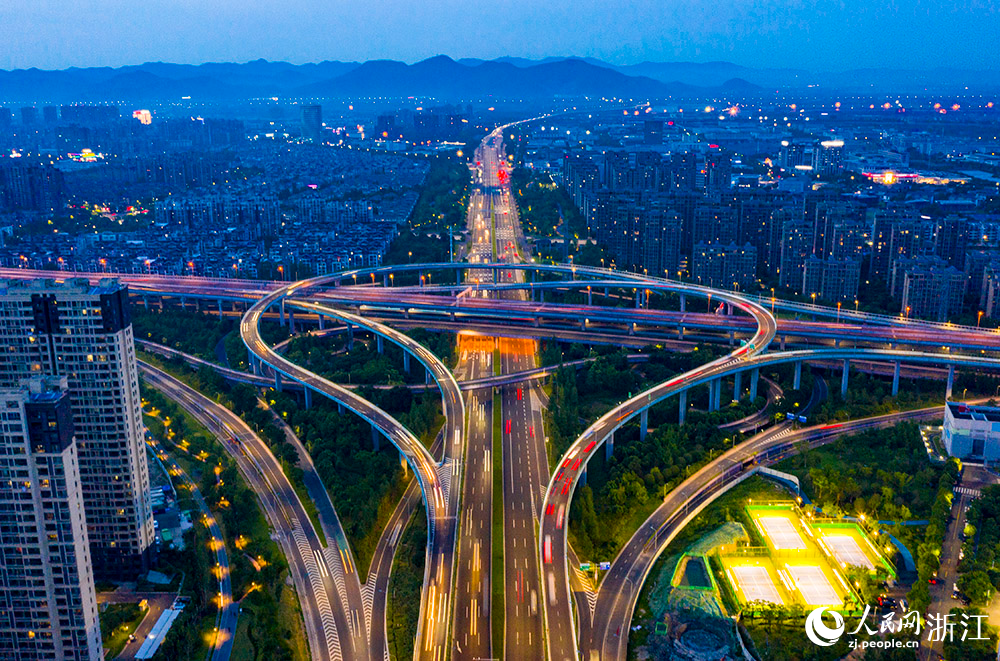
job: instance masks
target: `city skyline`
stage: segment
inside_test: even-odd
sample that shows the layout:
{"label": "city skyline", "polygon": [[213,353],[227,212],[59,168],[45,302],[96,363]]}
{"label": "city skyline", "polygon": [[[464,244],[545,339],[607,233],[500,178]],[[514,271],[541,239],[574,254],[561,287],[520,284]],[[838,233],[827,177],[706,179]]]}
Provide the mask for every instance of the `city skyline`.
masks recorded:
{"label": "city skyline", "polygon": [[188,6],[161,0],[135,5],[116,0],[100,0],[68,6],[50,1],[0,8],[0,34],[5,44],[0,69],[118,66],[160,61],[189,64],[266,59],[296,63],[390,59],[414,62],[440,54],[487,59],[509,56],[537,59],[566,56],[595,57],[620,66],[648,61],[731,62],[748,67],[805,69],[819,73],[873,67],[989,69],[1000,63],[996,50],[977,47],[1000,34],[1000,11],[985,1],[960,9],[924,0],[894,7],[893,11],[854,0],[830,8],[819,2],[718,3],[696,0],[679,7],[643,0],[612,8],[592,0],[564,7],[514,0],[499,17],[492,14],[495,8],[448,1],[431,8],[390,1],[373,6],[347,2],[320,12],[310,2],[263,2],[243,7],[237,16],[229,4],[214,0]]}

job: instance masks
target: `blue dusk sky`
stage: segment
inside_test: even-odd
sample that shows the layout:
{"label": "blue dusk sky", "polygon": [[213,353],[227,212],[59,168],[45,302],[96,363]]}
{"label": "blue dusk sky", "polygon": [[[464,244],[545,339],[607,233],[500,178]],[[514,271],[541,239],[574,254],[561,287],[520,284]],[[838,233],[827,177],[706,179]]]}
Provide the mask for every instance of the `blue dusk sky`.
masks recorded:
{"label": "blue dusk sky", "polygon": [[331,60],[395,59],[412,62],[438,54],[489,59],[506,55],[537,58],[553,55],[589,56],[620,64],[654,61],[729,61],[752,67],[787,67],[835,71],[861,67],[914,68],[949,67],[982,69],[1000,66],[1000,4],[994,0],[951,2],[944,0],[618,0],[221,0],[5,0],[0,3],[0,68],[111,66],[156,61],[187,63],[265,59],[299,63]]}

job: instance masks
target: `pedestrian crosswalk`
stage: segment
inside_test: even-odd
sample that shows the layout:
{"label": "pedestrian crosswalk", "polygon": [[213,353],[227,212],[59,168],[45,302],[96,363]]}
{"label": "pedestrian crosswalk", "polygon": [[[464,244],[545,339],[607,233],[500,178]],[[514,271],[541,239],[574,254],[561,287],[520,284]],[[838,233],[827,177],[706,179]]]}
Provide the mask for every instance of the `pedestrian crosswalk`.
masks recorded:
{"label": "pedestrian crosswalk", "polygon": [[953,491],[957,495],[962,495],[969,496],[972,498],[978,498],[981,494],[981,490],[967,487],[955,487]]}

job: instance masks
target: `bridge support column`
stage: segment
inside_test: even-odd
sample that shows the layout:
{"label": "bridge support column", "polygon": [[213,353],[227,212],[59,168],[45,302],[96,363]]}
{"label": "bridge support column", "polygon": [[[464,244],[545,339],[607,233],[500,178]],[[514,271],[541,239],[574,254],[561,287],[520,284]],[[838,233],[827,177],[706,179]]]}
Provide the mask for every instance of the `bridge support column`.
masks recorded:
{"label": "bridge support column", "polygon": [[794,367],[793,390],[799,390],[801,386],[802,361],[794,362]]}
{"label": "bridge support column", "polygon": [[738,402],[742,399],[742,372],[736,372],[734,376],[734,382],[733,401]]}
{"label": "bridge support column", "polygon": [[149,306],[149,304],[148,297],[144,295],[142,298],[144,307],[148,312]]}
{"label": "bridge support column", "polygon": [[785,350],[786,340],[786,338],[783,334],[780,338],[780,350],[783,351]]}
{"label": "bridge support column", "polygon": [[373,450],[377,452],[380,448],[381,433],[376,426],[372,425],[371,429],[372,433],[372,440]]}
{"label": "bridge support column", "polygon": [[408,374],[410,371],[411,361],[411,357],[410,352],[404,351],[403,356],[403,365],[404,369]]}
{"label": "bridge support column", "polygon": [[840,348],[840,342],[841,342],[840,338],[835,338],[835,348]]}
{"label": "bridge support column", "polygon": [[637,323],[633,322],[629,324],[629,329],[628,334],[630,335],[634,335],[636,331],[636,324]]}
{"label": "bridge support column", "polygon": [[687,390],[684,390],[679,393],[679,410],[678,408],[679,425],[683,425],[685,421],[686,416],[687,404]]}
{"label": "bridge support column", "polygon": [[354,339],[354,334],[353,327],[348,321],[347,328],[347,334],[348,338],[347,343],[347,348],[348,352],[353,351]]}
{"label": "bridge support column", "polygon": [[400,451],[399,454],[400,465],[404,472],[404,477],[406,477],[408,473],[409,464],[405,455]]}
{"label": "bridge support column", "polygon": [[425,384],[431,384],[433,381],[433,377],[432,373],[429,369],[425,369]]}
{"label": "bridge support column", "polygon": [[719,409],[719,399],[720,397],[719,392],[721,389],[721,379],[717,378],[709,382],[709,402],[708,409],[710,413]]}
{"label": "bridge support column", "polygon": [[312,406],[312,390],[306,386],[304,389],[304,404],[306,409],[310,409]]}
{"label": "bridge support column", "polygon": [[645,441],[648,431],[648,413],[649,409],[646,408],[641,411],[640,415],[639,434],[640,441]]}
{"label": "bridge support column", "polygon": [[278,392],[282,391],[282,381],[281,376],[279,372],[275,371],[274,374],[274,387]]}
{"label": "bridge support column", "polygon": [[545,300],[545,294],[544,289],[540,289],[539,292],[539,301],[544,304]]}
{"label": "bridge support column", "polygon": [[291,309],[288,312],[288,316],[289,332],[294,335],[295,331],[295,325],[294,314]]}
{"label": "bridge support column", "polygon": [[337,404],[338,414],[342,415],[344,412],[344,408],[342,403],[338,401]]}
{"label": "bridge support column", "polygon": [[948,370],[946,388],[946,400],[950,400],[952,397],[955,370],[954,365],[949,365]]}
{"label": "bridge support column", "polygon": [[384,287],[388,287],[388,276],[387,274],[383,274],[383,279],[382,277],[383,282],[382,286]]}
{"label": "bridge support column", "polygon": [[641,308],[642,304],[642,294],[641,290],[637,289],[635,297],[635,309]]}
{"label": "bridge support column", "polygon": [[843,364],[841,386],[841,397],[846,398],[848,387],[850,360],[848,359],[844,359]]}
{"label": "bridge support column", "polygon": [[[581,319],[580,326],[580,330],[582,331],[586,331],[586,319]],[[536,328],[538,325],[538,321],[537,316],[535,320],[536,322]]]}
{"label": "bridge support column", "polygon": [[759,368],[754,368],[750,374],[750,393],[749,393],[751,402],[755,401],[758,395]]}
{"label": "bridge support column", "polygon": [[606,300],[609,296],[609,289],[608,287],[604,287],[604,297]]}
{"label": "bridge support column", "polygon": [[895,397],[898,395],[900,375],[900,368],[901,366],[899,360],[894,363],[893,379],[892,390],[892,396]]}
{"label": "bridge support column", "polygon": [[587,294],[587,302],[588,306],[592,306],[592,291],[590,287],[588,287]]}
{"label": "bridge support column", "polygon": [[615,439],[613,431],[608,437],[605,442],[605,460],[608,460],[612,457],[614,449],[614,443]]}
{"label": "bridge support column", "polygon": [[680,296],[680,312],[684,313],[685,311],[686,313],[686,297],[683,293]]}
{"label": "bridge support column", "polygon": [[734,346],[735,342],[735,332],[734,330],[730,330],[728,334],[729,338],[729,346]]}
{"label": "bridge support column", "polygon": [[683,326],[679,326],[678,331],[678,339],[683,340],[684,336],[684,332],[685,330]]}
{"label": "bridge support column", "polygon": [[182,297],[180,299],[180,306],[181,310],[186,309],[186,298]]}
{"label": "bridge support column", "polygon": [[587,470],[585,464],[582,468],[578,482],[578,486],[582,487],[586,485],[587,481]]}
{"label": "bridge support column", "polygon": [[285,314],[286,314],[285,307],[285,302],[283,298],[279,305],[279,325],[284,327],[286,323],[286,319]]}
{"label": "bridge support column", "polygon": [[384,353],[384,343],[382,335],[376,335],[377,348],[377,352],[380,354]]}
{"label": "bridge support column", "polygon": [[324,315],[320,314],[319,316],[318,314],[318,326],[319,330],[324,330],[325,328],[325,319]]}
{"label": "bridge support column", "polygon": [[223,312],[223,308],[222,299],[220,298],[221,299],[217,299],[217,303],[218,313],[221,317]]}

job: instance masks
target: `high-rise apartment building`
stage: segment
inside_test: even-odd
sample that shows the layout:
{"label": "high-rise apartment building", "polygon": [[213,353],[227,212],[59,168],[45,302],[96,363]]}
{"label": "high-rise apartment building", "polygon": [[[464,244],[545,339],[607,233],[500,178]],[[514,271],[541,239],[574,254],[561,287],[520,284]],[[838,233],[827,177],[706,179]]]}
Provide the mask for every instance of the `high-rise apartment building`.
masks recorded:
{"label": "high-rise apartment building", "polygon": [[727,245],[698,243],[694,248],[692,256],[692,276],[697,283],[709,287],[741,291],[746,291],[751,288],[756,280],[757,253],[754,247],[749,245],[739,246],[734,243]]}
{"label": "high-rise apartment building", "polygon": [[102,643],[88,541],[86,518],[80,487],[80,469],[71,408],[65,380],[37,376],[17,388],[0,388],[0,553],[0,658],[11,661],[97,661],[102,658]]}
{"label": "high-rise apartment building", "polygon": [[79,486],[85,508],[90,549],[96,576],[120,578],[139,573],[148,567],[153,547],[154,533],[149,498],[149,478],[145,453],[137,368],[126,287],[107,279],[92,287],[86,280],[69,280],[62,284],[44,280],[0,282],[0,387],[18,387],[24,379],[37,375],[63,376],[67,378],[80,466]]}
{"label": "high-rise apartment building", "polygon": [[917,266],[905,272],[902,298],[901,313],[907,316],[938,321],[947,321],[951,316],[961,312],[967,285],[967,275],[951,266],[943,268]]}
{"label": "high-rise apartment building", "polygon": [[301,109],[302,137],[319,141],[322,137],[322,131],[323,127],[322,116],[322,107],[319,105],[303,105]]}

